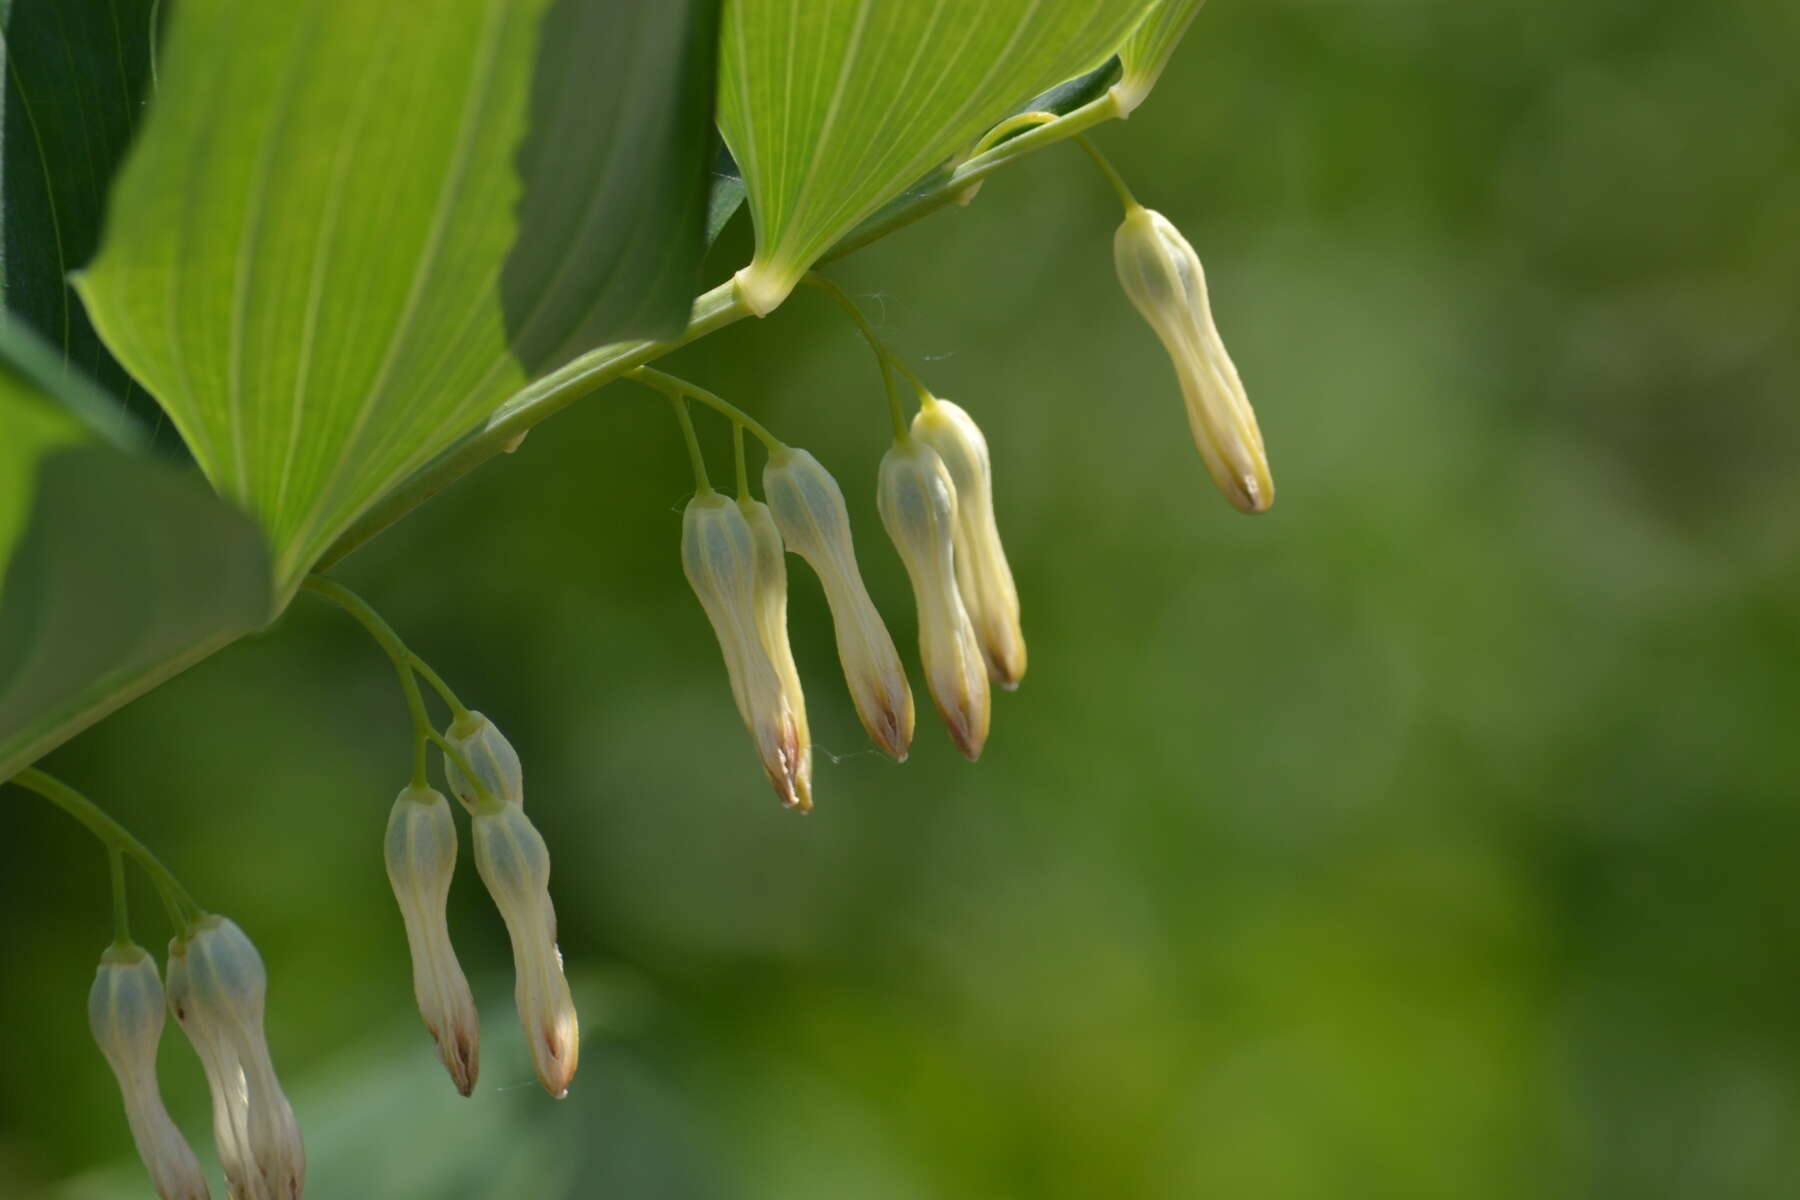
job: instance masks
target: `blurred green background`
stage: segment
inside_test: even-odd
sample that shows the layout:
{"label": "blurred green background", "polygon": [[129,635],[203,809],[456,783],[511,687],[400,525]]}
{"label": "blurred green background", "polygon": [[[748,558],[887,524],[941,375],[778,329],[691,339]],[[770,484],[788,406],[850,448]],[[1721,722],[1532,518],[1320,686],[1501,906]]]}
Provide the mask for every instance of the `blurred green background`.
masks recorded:
{"label": "blurred green background", "polygon": [[[585,1021],[581,1074],[561,1105],[538,1091],[516,1035],[505,934],[466,862],[452,901],[456,941],[484,1002],[483,1076],[474,1100],[456,1099],[413,1012],[405,944],[379,858],[386,809],[407,774],[406,717],[386,661],[347,619],[304,596],[273,632],[225,651],[81,737],[47,765],[105,802],[259,943],[271,970],[270,1038],[309,1138],[313,1195],[407,1197],[1764,1197],[1800,1195],[1800,146],[1800,8],[1759,1],[1483,5],[1220,1],[1204,11],[1148,105],[1097,135],[1144,201],[1182,226],[1207,262],[1218,320],[1260,413],[1280,493],[1272,515],[1246,520],[1217,497],[1189,442],[1172,371],[1111,272],[1117,201],[1073,146],[1054,149],[992,179],[972,208],[940,214],[834,267],[892,340],[987,429],[1032,658],[1024,688],[998,698],[988,754],[970,767],[923,711],[913,761],[897,768],[868,749],[841,685],[819,588],[794,558],[792,623],[820,753],[813,817],[778,809],[733,709],[717,649],[676,558],[687,467],[666,407],[625,383],[587,399],[347,562],[343,572],[523,753],[532,813],[551,843],[562,940]],[[85,1031],[84,994],[109,929],[103,857],[72,822],[12,791],[0,854],[0,1195],[143,1195],[131,1148],[112,1079]],[[668,361],[820,454],[850,495],[866,577],[912,661],[911,602],[872,505],[885,421],[868,350],[823,298],[804,292],[768,320],[743,322]],[[172,1028],[162,1058],[170,1104],[210,1158],[201,1072]],[[749,257],[742,217],[710,260],[716,278]],[[141,937],[162,937],[148,892],[139,893]],[[726,470],[724,426],[706,422],[718,471]]]}

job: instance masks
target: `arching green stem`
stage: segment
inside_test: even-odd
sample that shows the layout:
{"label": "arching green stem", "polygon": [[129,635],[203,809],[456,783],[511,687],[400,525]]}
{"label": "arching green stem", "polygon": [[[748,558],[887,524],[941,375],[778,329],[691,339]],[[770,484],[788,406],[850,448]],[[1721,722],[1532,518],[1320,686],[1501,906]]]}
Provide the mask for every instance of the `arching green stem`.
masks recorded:
{"label": "arching green stem", "polygon": [[895,369],[914,387],[921,404],[935,400],[935,395],[923,381],[920,376],[906,365],[904,361],[896,357],[891,357],[889,361]]}
{"label": "arching green stem", "polygon": [[[28,768],[14,776],[11,782],[54,803],[82,824],[111,851],[131,857],[150,877],[164,904],[173,927],[178,934],[205,914],[175,876],[140,841],[97,805],[70,786],[35,768]],[[122,887],[115,886],[115,923],[118,917]]]}
{"label": "arching green stem", "polygon": [[413,787],[427,787],[426,754],[427,743],[437,744],[476,790],[478,798],[484,805],[494,800],[463,754],[440,735],[432,725],[415,677],[415,669],[421,669],[459,717],[467,715],[468,710],[460,705],[443,681],[414,654],[386,621],[362,598],[337,581],[316,573],[305,578],[302,587],[332,601],[358,621],[389,656],[399,676],[413,726]]}
{"label": "arching green stem", "polygon": [[685,396],[670,393],[667,398],[673,408],[681,430],[690,459],[697,494],[704,495],[713,493],[704,459]]}
{"label": "arching green stem", "polygon": [[772,453],[785,448],[784,443],[748,413],[712,392],[677,376],[650,367],[638,367],[627,373],[625,377],[668,395],[694,399],[716,410],[757,437]]}
{"label": "arching green stem", "polygon": [[1115,190],[1127,211],[1141,207],[1120,175],[1110,162],[1086,136],[1077,134],[1074,139],[1097,165]]}
{"label": "arching green stem", "polygon": [[[1002,122],[987,133],[970,154],[969,159],[975,159],[1022,129],[1052,123],[1062,119],[1053,113],[1039,111],[1019,114]],[[1127,209],[1139,206],[1120,174],[1084,133],[1076,132],[1071,136],[1092,159],[1106,177]]]}
{"label": "arching green stem", "polygon": [[891,350],[874,330],[858,306],[838,284],[815,271],[808,271],[801,282],[822,291],[833,299],[851,319],[876,356],[881,370],[896,441],[905,441],[909,435],[908,422],[893,379],[892,370],[900,372],[923,393],[928,392],[918,378]]}
{"label": "arching green stem", "polygon": [[469,716],[469,710],[439,675],[423,659],[413,652],[410,656],[411,666],[438,694],[452,711],[453,723]]}
{"label": "arching green stem", "polygon": [[433,727],[419,690],[413,666],[415,657],[391,626],[365,601],[344,585],[323,575],[311,574],[303,582],[302,587],[331,601],[359,622],[389,657],[395,668],[403,690],[413,729],[412,787],[419,788],[427,787],[426,744]]}
{"label": "arching green stem", "polygon": [[1117,101],[1109,90],[1081,107],[998,143],[961,161],[952,171],[929,187],[890,207],[846,236],[819,259],[817,265],[832,262],[890,234],[957,200],[967,189],[1013,161],[1122,114]]}
{"label": "arching green stem", "polygon": [[733,425],[734,455],[738,496],[740,502],[747,501],[750,497],[750,492],[746,457],[745,428],[740,422]]}
{"label": "arching green stem", "polygon": [[124,867],[124,853],[121,847],[114,845],[108,847],[109,873],[111,879],[114,925],[114,941],[116,945],[129,945],[132,941],[129,922],[129,908]]}

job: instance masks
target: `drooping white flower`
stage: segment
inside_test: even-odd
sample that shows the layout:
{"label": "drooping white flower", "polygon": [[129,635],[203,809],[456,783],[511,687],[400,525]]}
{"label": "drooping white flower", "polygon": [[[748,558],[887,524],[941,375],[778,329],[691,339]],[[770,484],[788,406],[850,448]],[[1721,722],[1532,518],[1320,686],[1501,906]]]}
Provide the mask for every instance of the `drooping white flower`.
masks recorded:
{"label": "drooping white flower", "polygon": [[450,941],[445,908],[457,858],[456,828],[448,800],[434,789],[410,786],[399,793],[391,811],[384,844],[387,873],[402,915],[411,957],[415,994],[422,1018],[459,1093],[469,1096],[479,1073],[479,1022],[470,987]]}
{"label": "drooping white flower", "polygon": [[793,776],[801,808],[808,811],[812,806],[812,749],[803,692],[788,637],[786,557],[782,537],[766,505],[746,498],[737,502],[753,537],[755,574],[754,597],[757,630],[764,650],[773,666],[783,692],[783,704],[793,717],[799,758]]}
{"label": "drooping white flower", "polygon": [[769,509],[787,547],[807,561],[820,579],[833,620],[839,659],[860,720],[875,743],[897,760],[906,760],[915,722],[912,696],[894,643],[868,592],[858,568],[845,499],[837,482],[808,451],[785,446],[771,455],[762,476]]}
{"label": "drooping white flower", "polygon": [[506,923],[515,963],[515,1002],[539,1080],[550,1096],[564,1097],[579,1062],[579,1023],[556,940],[556,916],[548,889],[550,863],[546,843],[519,806],[505,805],[495,810],[477,812],[472,819],[475,862],[480,876]]}
{"label": "drooping white flower", "polygon": [[1195,443],[1218,488],[1233,505],[1247,513],[1265,512],[1274,501],[1274,488],[1260,430],[1235,367],[1222,342],[1212,318],[1204,272],[1195,251],[1174,225],[1157,213],[1133,203],[1115,236],[1115,264],[1123,289],[1160,338],[1175,367],[1182,390]]}
{"label": "drooping white flower", "polygon": [[891,447],[881,462],[878,485],[878,506],[885,527],[903,561],[912,584],[918,615],[921,656],[932,697],[958,748],[971,760],[979,757],[988,732],[990,709],[989,677],[979,642],[963,603],[956,576],[955,541],[958,502],[953,481],[937,452],[920,440],[909,437]]}
{"label": "drooping white flower", "polygon": [[684,572],[706,613],[719,642],[736,704],[779,799],[790,808],[810,809],[810,748],[806,741],[804,716],[771,656],[764,638],[761,601],[769,597],[767,572],[759,582],[757,537],[738,503],[709,490],[694,496],[684,510],[682,548]]}
{"label": "drooping white flower", "polygon": [[232,1195],[255,1200],[297,1200],[304,1186],[305,1158],[298,1126],[272,1066],[263,1023],[267,976],[256,948],[233,921],[211,914],[171,942],[168,975],[168,1004],[201,1060],[212,1097],[215,1141]]}
{"label": "drooping white flower", "polygon": [[133,1142],[162,1200],[206,1200],[211,1195],[195,1155],[171,1119],[160,1094],[156,1072],[156,1056],[165,1021],[164,994],[154,960],[142,947],[121,943],[104,951],[89,997],[89,1020],[92,1033],[120,1085]]}
{"label": "drooping white flower", "polygon": [[994,513],[991,460],[985,436],[965,410],[947,400],[926,396],[912,423],[912,435],[933,448],[942,460],[955,486],[957,519],[955,529],[956,575],[965,608],[974,627],[993,682],[1007,689],[1016,688],[1025,674],[1027,653],[1020,623],[1019,598],[1001,541]]}

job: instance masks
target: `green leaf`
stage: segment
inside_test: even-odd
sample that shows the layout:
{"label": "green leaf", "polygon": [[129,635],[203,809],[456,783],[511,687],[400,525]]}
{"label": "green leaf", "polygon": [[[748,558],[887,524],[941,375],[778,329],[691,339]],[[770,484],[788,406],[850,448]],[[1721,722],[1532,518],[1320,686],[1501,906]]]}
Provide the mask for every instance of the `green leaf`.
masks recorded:
{"label": "green leaf", "polygon": [[0,57],[4,61],[5,91],[0,97],[0,296],[8,313],[50,343],[68,364],[145,413],[155,409],[102,344],[67,281],[67,273],[87,260],[97,245],[107,186],[125,153],[150,86],[155,0],[14,0],[4,13]]}
{"label": "green leaf", "polygon": [[[0,365],[0,565],[8,561],[31,509],[38,461],[55,448],[84,441],[88,432],[76,415],[50,401],[30,387],[24,374],[9,362]],[[0,598],[6,594],[0,581]]]}
{"label": "green leaf", "polygon": [[258,518],[273,545],[279,594],[288,595],[325,547],[376,500],[470,430],[516,390],[595,344],[679,330],[697,286],[708,197],[717,0],[437,0],[427,13],[409,0],[318,0],[302,4],[183,0],[167,25],[157,99],[114,190],[102,252],[78,285],[107,344],[163,404],[214,486]]}
{"label": "green leaf", "polygon": [[1127,116],[1140,105],[1150,92],[1205,0],[1159,0],[1119,49],[1123,76],[1111,91],[1119,106],[1121,116]]}
{"label": "green leaf", "polygon": [[122,449],[140,451],[147,445],[140,429],[85,379],[67,367],[58,354],[11,317],[0,315],[0,596],[4,596],[4,569],[31,509],[38,462],[54,448],[100,438]]}
{"label": "green leaf", "polygon": [[715,243],[725,227],[742,206],[746,193],[744,182],[738,169],[728,150],[721,144],[718,148],[714,164],[707,219],[705,240],[709,248]]}
{"label": "green leaf", "polygon": [[728,7],[721,46],[720,127],[745,179],[757,235],[756,258],[737,278],[745,302],[759,314],[773,310],[828,247],[916,180],[962,151],[1021,102],[1106,60],[1135,25],[1146,6],[1117,0],[987,0],[981,5],[936,2],[878,3],[873,0],[742,0]]}
{"label": "green leaf", "polygon": [[0,591],[0,779],[5,779],[118,706],[220,646],[264,624],[271,615],[268,558],[253,522],[215,497],[197,477],[159,460],[125,452],[104,441],[80,411],[107,412],[103,396],[80,394],[82,386],[47,347],[33,347],[19,329],[0,325],[0,562],[6,562],[5,586]]}
{"label": "green leaf", "polygon": [[1052,87],[1018,107],[1018,112],[1048,112],[1065,115],[1101,97],[1120,76],[1120,63],[1118,57],[1114,55],[1089,72]]}

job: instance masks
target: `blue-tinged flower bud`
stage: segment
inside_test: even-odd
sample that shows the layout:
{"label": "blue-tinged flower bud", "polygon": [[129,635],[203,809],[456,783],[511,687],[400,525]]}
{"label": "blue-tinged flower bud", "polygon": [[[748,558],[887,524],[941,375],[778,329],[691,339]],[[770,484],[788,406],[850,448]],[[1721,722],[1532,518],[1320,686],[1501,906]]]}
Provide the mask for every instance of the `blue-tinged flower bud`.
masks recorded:
{"label": "blue-tinged flower bud", "polygon": [[754,547],[756,620],[762,646],[775,670],[783,692],[783,703],[793,716],[799,760],[793,777],[802,810],[811,810],[812,752],[804,698],[790,644],[787,625],[787,584],[785,550],[780,534],[766,504],[745,498],[738,505],[750,529]]}
{"label": "blue-tinged flower bud", "polygon": [[1235,368],[1224,347],[1212,319],[1203,269],[1193,248],[1171,223],[1155,212],[1133,204],[1115,236],[1115,262],[1122,287],[1162,341],[1177,370],[1195,442],[1218,488],[1234,506],[1247,513],[1265,512],[1274,500],[1274,488],[1259,428]]}
{"label": "blue-tinged flower bud", "polygon": [[461,1095],[470,1096],[479,1070],[479,1021],[469,985],[450,941],[445,908],[457,857],[457,835],[448,800],[432,788],[410,786],[400,792],[391,811],[385,838],[386,871],[402,914],[412,962],[415,995],[422,1017],[436,1044],[438,1053]]}
{"label": "blue-tinged flower bud", "polygon": [[804,717],[796,708],[764,641],[759,597],[769,594],[758,580],[756,535],[738,504],[710,490],[692,498],[684,511],[682,549],[684,572],[708,616],[721,647],[736,704],[779,798],[786,806],[810,809],[810,750],[805,740]]}
{"label": "blue-tinged flower bud", "polygon": [[548,889],[550,862],[545,842],[520,807],[507,806],[473,816],[474,856],[478,872],[505,921],[513,951],[516,977],[515,1002],[541,1084],[555,1098],[563,1097],[576,1070],[579,1052],[578,1020],[556,941],[556,917]]}
{"label": "blue-tinged flower bud", "polygon": [[807,561],[820,579],[833,619],[839,657],[858,715],[871,738],[890,756],[904,762],[913,736],[915,716],[912,697],[895,645],[871,599],[858,569],[845,500],[837,483],[813,455],[803,450],[784,448],[771,455],[762,478],[770,510],[786,546]]}
{"label": "blue-tinged flower bud", "polygon": [[979,643],[961,598],[955,572],[956,493],[951,477],[935,450],[911,437],[890,448],[879,467],[878,506],[885,528],[900,554],[912,583],[918,615],[921,656],[933,699],[957,746],[971,761],[979,757],[987,735],[990,711],[989,679]]}
{"label": "blue-tinged flower bud", "polygon": [[1026,670],[1026,649],[1021,627],[1018,594],[999,536],[994,513],[990,455],[984,435],[963,408],[942,399],[926,398],[911,425],[912,434],[936,451],[950,474],[956,493],[955,557],[957,578],[964,605],[978,637],[991,681],[1009,690],[1017,687]]}
{"label": "blue-tinged flower bud", "polygon": [[162,1200],[207,1200],[210,1193],[197,1159],[168,1114],[160,1094],[156,1072],[156,1055],[165,1020],[164,996],[156,965],[146,950],[134,945],[115,945],[104,951],[89,998],[89,1028],[119,1083],[134,1144]]}
{"label": "blue-tinged flower bud", "polygon": [[276,1076],[269,1054],[263,1022],[267,975],[255,947],[232,921],[214,914],[171,942],[168,970],[168,1003],[199,1057],[212,1095],[215,1141],[232,1195],[264,1200],[298,1200],[303,1188],[305,1158],[297,1123]]}
{"label": "blue-tinged flower bud", "polygon": [[[493,723],[480,712],[472,711],[453,722],[445,732],[445,739],[464,756],[481,784],[495,801],[516,806],[523,803],[522,767],[518,754]],[[469,811],[475,811],[480,801],[475,787],[450,757],[446,754],[444,764],[446,780],[452,792]]]}

